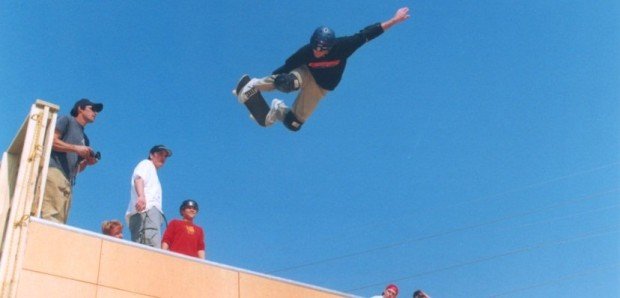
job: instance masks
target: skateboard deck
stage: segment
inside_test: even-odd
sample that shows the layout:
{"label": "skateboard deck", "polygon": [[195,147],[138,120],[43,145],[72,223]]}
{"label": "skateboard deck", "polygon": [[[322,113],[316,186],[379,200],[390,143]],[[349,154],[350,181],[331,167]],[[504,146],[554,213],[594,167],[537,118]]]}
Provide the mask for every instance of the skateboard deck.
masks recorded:
{"label": "skateboard deck", "polygon": [[[249,91],[251,94],[248,99],[244,104],[256,122],[261,126],[265,126],[265,119],[270,109],[268,105],[262,95],[257,89],[254,89]],[[243,75],[239,81],[235,90],[235,95],[239,94],[245,85],[250,81],[250,77],[247,75]]]}

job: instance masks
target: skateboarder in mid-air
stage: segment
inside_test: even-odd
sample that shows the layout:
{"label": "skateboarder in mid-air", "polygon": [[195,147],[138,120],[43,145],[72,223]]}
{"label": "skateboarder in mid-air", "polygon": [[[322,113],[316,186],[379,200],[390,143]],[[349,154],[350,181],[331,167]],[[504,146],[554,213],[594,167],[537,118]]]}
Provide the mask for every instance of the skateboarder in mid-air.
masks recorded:
{"label": "skateboarder in mid-air", "polygon": [[[337,38],[333,30],[324,26],[318,27],[311,36],[309,44],[305,45],[286,60],[285,64],[277,69],[269,76],[259,79],[255,78],[251,79],[246,75],[241,78],[234,92],[240,103],[244,103],[250,111],[254,119],[262,126],[269,126],[279,120],[289,129],[293,131],[298,131],[302,125],[311,115],[322,98],[330,91],[334,90],[339,83],[346,66],[347,60],[359,47],[380,35],[386,30],[410,17],[408,8],[404,7],[397,10],[392,18],[382,23],[377,23],[369,26],[354,35]],[[274,98],[269,109],[263,98],[260,91],[269,91],[276,89],[286,93],[299,90],[291,110],[282,101]]]}

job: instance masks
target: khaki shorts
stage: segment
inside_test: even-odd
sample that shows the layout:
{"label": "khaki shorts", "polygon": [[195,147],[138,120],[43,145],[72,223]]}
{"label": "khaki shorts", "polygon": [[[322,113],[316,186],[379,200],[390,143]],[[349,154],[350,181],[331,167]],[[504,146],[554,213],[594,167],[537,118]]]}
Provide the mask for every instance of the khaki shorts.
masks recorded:
{"label": "khaki shorts", "polygon": [[[301,83],[300,89],[291,109],[300,122],[305,122],[312,114],[317,107],[321,99],[326,95],[328,91],[318,86],[308,68],[304,65],[293,70],[291,74],[295,75]],[[260,79],[256,84],[257,89],[261,91],[271,91],[275,89],[274,80],[276,75],[272,75]]]}
{"label": "khaki shorts", "polygon": [[[72,192],[72,186],[69,180],[67,180],[62,171],[56,168],[50,167],[48,170],[41,212],[41,218],[59,223],[66,224],[68,218],[68,214],[71,206]],[[37,206],[33,206],[33,214],[37,213]],[[35,200],[34,204],[38,203]]]}

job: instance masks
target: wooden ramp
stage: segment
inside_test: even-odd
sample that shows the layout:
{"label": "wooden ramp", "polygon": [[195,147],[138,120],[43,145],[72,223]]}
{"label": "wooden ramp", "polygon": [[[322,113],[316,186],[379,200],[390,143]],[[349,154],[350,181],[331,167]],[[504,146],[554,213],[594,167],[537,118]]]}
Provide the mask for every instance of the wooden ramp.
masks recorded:
{"label": "wooden ramp", "polygon": [[351,297],[351,295],[228,266],[185,256],[90,232],[33,218],[28,225],[27,242],[16,293],[16,297],[183,297],[315,297]]}
{"label": "wooden ramp", "polygon": [[39,219],[36,214],[31,216],[32,206],[40,206],[43,191],[47,173],[53,135],[59,107],[38,99],[34,104],[8,150],[3,153],[0,171],[0,297],[77,297],[81,298],[120,297],[236,297],[353,297],[352,295],[198,259],[166,251]]}

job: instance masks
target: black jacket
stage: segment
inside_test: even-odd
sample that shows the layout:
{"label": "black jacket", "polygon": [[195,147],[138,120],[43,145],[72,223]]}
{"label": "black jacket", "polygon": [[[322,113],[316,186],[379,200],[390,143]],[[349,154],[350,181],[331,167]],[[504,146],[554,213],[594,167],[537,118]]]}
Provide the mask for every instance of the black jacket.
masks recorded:
{"label": "black jacket", "polygon": [[347,58],[351,56],[357,49],[367,42],[384,33],[380,23],[376,23],[365,28],[354,35],[337,38],[335,44],[326,56],[319,58],[315,58],[310,44],[305,45],[287,59],[284,65],[275,70],[273,74],[287,73],[303,65],[308,67],[315,80],[320,87],[327,90],[334,90],[339,83],[341,79],[346,66]]}

